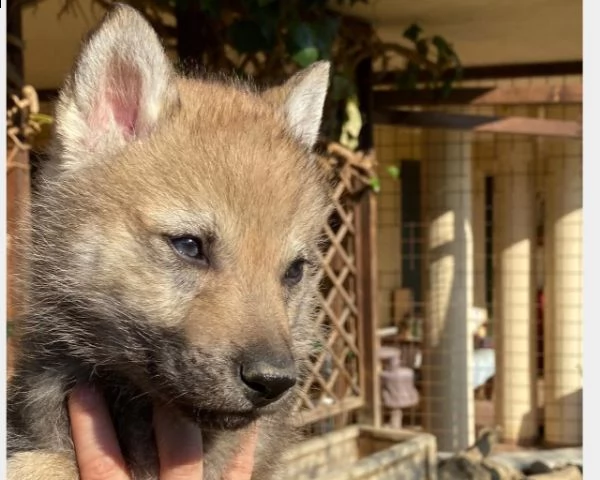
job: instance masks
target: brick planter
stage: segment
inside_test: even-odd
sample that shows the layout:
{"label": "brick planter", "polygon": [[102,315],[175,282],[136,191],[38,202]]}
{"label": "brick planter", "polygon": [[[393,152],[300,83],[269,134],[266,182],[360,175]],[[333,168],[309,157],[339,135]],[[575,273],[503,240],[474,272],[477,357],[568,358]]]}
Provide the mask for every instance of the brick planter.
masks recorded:
{"label": "brick planter", "polygon": [[352,426],[339,431],[306,441],[288,451],[285,456],[286,468],[281,478],[288,480],[395,480],[400,478],[404,480],[437,480],[436,467],[436,457],[437,451],[435,438],[429,434],[393,429],[378,429],[362,426]]}

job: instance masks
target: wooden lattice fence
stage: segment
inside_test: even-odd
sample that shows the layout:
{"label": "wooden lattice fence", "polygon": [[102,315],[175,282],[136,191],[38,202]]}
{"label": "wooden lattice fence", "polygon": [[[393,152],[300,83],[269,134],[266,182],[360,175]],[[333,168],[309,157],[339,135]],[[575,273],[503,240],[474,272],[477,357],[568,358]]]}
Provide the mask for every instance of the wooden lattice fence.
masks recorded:
{"label": "wooden lattice fence", "polygon": [[[12,368],[13,347],[10,337],[12,322],[17,315],[17,306],[24,300],[20,297],[23,293],[15,279],[18,259],[14,251],[14,241],[17,225],[22,224],[26,221],[29,206],[30,192],[30,140],[35,133],[40,131],[40,127],[35,120],[35,116],[39,111],[39,106],[35,90],[29,86],[25,86],[21,96],[13,95],[8,99],[7,118],[7,154],[6,158],[7,178],[6,228],[7,239],[7,331],[9,339],[7,347],[8,353],[7,363],[9,376]],[[20,241],[26,240],[21,234]]]}
{"label": "wooden lattice fence", "polygon": [[320,254],[321,264],[321,286],[319,294],[320,306],[317,322],[323,333],[323,341],[314,357],[310,371],[300,390],[298,405],[298,422],[305,425],[335,417],[339,427],[348,422],[352,413],[357,412],[371,416],[377,407],[378,387],[372,383],[378,378],[373,369],[376,364],[374,357],[376,320],[374,316],[376,309],[372,307],[375,300],[374,269],[375,226],[373,192],[369,186],[374,160],[373,153],[352,152],[335,143],[327,145],[327,156],[322,158],[324,167],[331,172],[334,186],[331,192],[334,210],[323,230],[325,241]]}

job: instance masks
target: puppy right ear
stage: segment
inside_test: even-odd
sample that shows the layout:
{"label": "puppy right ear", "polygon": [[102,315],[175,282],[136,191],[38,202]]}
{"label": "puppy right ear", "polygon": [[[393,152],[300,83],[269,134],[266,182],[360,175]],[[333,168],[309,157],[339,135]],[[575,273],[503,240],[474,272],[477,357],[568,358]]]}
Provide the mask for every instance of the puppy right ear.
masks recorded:
{"label": "puppy right ear", "polygon": [[308,150],[312,149],[317,139],[322,119],[325,100],[329,85],[330,63],[326,61],[318,61],[297,73],[287,80],[283,85],[266,90],[263,94],[263,98],[268,102],[281,110],[284,115],[289,132]]}
{"label": "puppy right ear", "polygon": [[56,131],[58,136],[62,168],[68,169],[76,167],[92,158],[103,157],[124,147],[127,143],[150,134],[161,118],[178,105],[179,101],[173,69],[156,34],[139,12],[119,3],[105,18],[98,28],[84,45],[73,70],[60,94],[56,114]]}

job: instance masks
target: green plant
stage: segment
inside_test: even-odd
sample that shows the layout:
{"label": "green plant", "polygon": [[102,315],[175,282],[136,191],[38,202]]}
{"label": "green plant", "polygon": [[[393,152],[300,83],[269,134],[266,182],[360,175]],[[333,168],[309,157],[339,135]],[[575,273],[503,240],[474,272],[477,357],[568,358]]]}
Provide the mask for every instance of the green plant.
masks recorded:
{"label": "green plant", "polygon": [[[384,42],[369,23],[341,13],[336,7],[350,8],[358,3],[368,4],[369,0],[209,0],[123,0],[143,13],[162,38],[166,48],[177,54],[184,69],[200,66],[207,70],[232,72],[244,77],[251,77],[259,83],[276,83],[317,60],[326,59],[332,62],[332,77],[322,129],[322,135],[351,149],[358,148],[358,138],[362,127],[364,107],[359,104],[356,83],[356,72],[358,64],[367,58],[380,65],[383,74],[394,59],[405,59],[405,66],[396,77],[397,88],[414,89],[420,80],[425,79],[425,86],[445,96],[461,73],[460,60],[450,43],[439,35],[425,36],[420,25],[412,24],[402,34],[408,45]],[[8,62],[9,86],[18,92],[22,83],[21,72]],[[81,9],[80,0],[64,0],[58,16]],[[24,5],[34,5],[45,0],[10,0],[14,8]],[[109,9],[118,0],[91,0],[93,4]],[[17,49],[23,49],[20,39],[13,35],[8,38],[9,45]],[[371,186],[377,193],[380,189],[380,179],[373,176]],[[392,170],[387,173],[397,179],[400,171]]]}
{"label": "green plant", "polygon": [[400,167],[398,166],[390,166],[386,169],[388,173],[394,180],[399,180],[401,173]]}
{"label": "green plant", "polygon": [[[397,86],[402,89],[413,89],[417,87],[419,76],[423,70],[429,74],[425,76],[427,86],[438,93],[443,97],[447,96],[451,90],[453,83],[461,79],[462,73],[462,68],[460,60],[452,45],[441,36],[435,35],[430,37],[424,36],[422,28],[417,24],[412,24],[404,31],[403,36],[413,44],[413,48],[418,54],[419,61],[408,57],[405,69],[397,76]],[[447,72],[452,72],[452,75],[443,75]]]}
{"label": "green plant", "polygon": [[[347,146],[353,148],[357,146],[357,119],[351,103],[356,104],[356,89],[355,74],[358,63],[367,58],[380,63],[384,70],[394,57],[406,58],[406,67],[398,77],[398,85],[404,88],[415,88],[418,75],[426,75],[429,87],[447,92],[454,80],[443,75],[449,68],[459,73],[460,62],[451,45],[439,35],[424,37],[421,27],[415,24],[408,26],[403,36],[411,46],[383,42],[370,24],[341,13],[336,7],[350,8],[358,3],[368,4],[369,0],[223,0],[125,0],[142,12],[162,37],[167,48],[176,50],[185,67],[196,64],[211,70],[234,72],[242,76],[249,76],[261,83],[277,82],[317,60],[326,59],[332,61],[333,69],[331,87],[323,129],[324,135],[331,139],[340,140]],[[60,15],[74,8],[80,0],[65,0]],[[105,8],[110,8],[116,0],[91,0]],[[343,129],[348,120],[354,122],[352,127]]]}

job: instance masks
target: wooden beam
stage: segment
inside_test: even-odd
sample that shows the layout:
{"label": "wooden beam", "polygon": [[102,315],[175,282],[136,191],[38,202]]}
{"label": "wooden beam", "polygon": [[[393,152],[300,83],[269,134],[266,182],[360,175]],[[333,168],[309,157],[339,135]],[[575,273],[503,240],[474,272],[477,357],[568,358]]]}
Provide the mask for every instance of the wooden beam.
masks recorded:
{"label": "wooden beam", "polygon": [[526,117],[507,117],[430,112],[420,112],[404,110],[379,110],[374,113],[374,123],[400,125],[412,127],[431,128],[440,128],[466,130],[483,133],[500,133],[542,136],[554,136],[570,138],[582,138],[582,128],[581,123],[574,121],[551,120]]}
{"label": "wooden beam", "polygon": [[360,377],[361,395],[364,400],[364,405],[359,414],[360,423],[373,426],[377,428],[382,425],[382,408],[379,369],[380,365],[379,356],[380,341],[377,335],[379,306],[378,291],[377,236],[377,203],[376,194],[370,189],[366,189],[354,207],[356,232],[355,239],[355,248],[357,263],[357,301],[360,313],[359,318],[359,349],[361,358],[360,367]]}
{"label": "wooden beam", "polygon": [[[532,77],[579,75],[583,74],[583,60],[552,62],[528,64],[513,64],[472,66],[463,68],[462,75],[462,80],[498,79]],[[392,71],[376,76],[374,83],[379,85],[386,84],[395,84],[398,77],[402,72],[400,71]],[[420,83],[429,80],[425,73],[419,76]],[[444,76],[447,78],[454,78],[455,72],[451,71]]]}
{"label": "wooden beam", "polygon": [[342,413],[351,412],[364,406],[363,398],[353,397],[341,399],[341,400],[330,406],[324,405],[320,405],[313,410],[301,410],[295,414],[292,418],[294,424],[299,427],[334,417]]}
{"label": "wooden beam", "polygon": [[19,148],[9,141],[7,150],[6,185],[6,196],[7,200],[6,209],[7,257],[7,321],[12,322],[22,315],[25,302],[24,292],[16,277],[22,272],[23,264],[17,253],[16,242],[26,242],[29,238],[28,220],[31,191],[30,168],[30,151]]}
{"label": "wooden beam", "polygon": [[559,104],[578,104],[583,102],[583,88],[581,83],[571,85],[548,85],[496,87],[462,88],[455,88],[444,98],[430,90],[399,90],[377,91],[373,92],[374,108],[379,109],[389,108],[397,106],[422,105],[460,105],[464,104],[477,105],[536,105]]}

